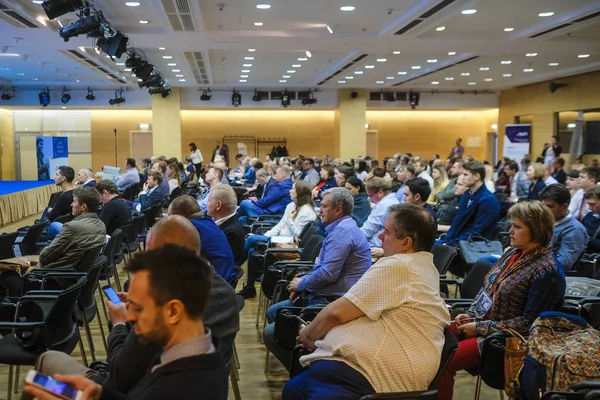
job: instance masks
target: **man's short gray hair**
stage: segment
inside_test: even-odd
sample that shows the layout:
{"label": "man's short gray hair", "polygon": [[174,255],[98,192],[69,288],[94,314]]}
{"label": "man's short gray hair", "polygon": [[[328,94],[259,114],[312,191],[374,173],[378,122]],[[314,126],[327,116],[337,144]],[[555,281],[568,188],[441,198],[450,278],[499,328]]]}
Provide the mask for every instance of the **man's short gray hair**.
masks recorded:
{"label": "man's short gray hair", "polygon": [[256,176],[267,177],[269,176],[269,172],[266,169],[262,168],[256,172]]}
{"label": "man's short gray hair", "polygon": [[236,210],[237,204],[237,197],[234,190],[231,186],[220,183],[212,187],[211,187],[209,196],[210,196],[216,201],[221,201],[224,208],[233,212]]}
{"label": "man's short gray hair", "polygon": [[289,178],[291,175],[291,170],[289,166],[285,165],[282,165],[277,168],[279,169],[284,177]]}
{"label": "man's short gray hair", "polygon": [[334,208],[341,205],[344,216],[345,215],[352,215],[353,210],[354,206],[354,199],[352,195],[349,190],[345,188],[338,187],[329,189],[322,196],[331,195],[331,207]]}

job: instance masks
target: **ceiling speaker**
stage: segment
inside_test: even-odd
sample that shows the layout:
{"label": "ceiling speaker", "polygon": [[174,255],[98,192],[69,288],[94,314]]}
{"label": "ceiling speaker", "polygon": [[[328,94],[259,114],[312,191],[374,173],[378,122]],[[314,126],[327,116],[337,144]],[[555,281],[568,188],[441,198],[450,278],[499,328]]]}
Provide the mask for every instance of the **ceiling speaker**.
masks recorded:
{"label": "ceiling speaker", "polygon": [[351,98],[354,99],[358,97],[358,93],[356,92],[352,92],[351,94]]}
{"label": "ceiling speaker", "polygon": [[550,82],[549,85],[549,89],[550,93],[554,93],[560,88],[568,86],[568,84],[563,84],[552,82]]}

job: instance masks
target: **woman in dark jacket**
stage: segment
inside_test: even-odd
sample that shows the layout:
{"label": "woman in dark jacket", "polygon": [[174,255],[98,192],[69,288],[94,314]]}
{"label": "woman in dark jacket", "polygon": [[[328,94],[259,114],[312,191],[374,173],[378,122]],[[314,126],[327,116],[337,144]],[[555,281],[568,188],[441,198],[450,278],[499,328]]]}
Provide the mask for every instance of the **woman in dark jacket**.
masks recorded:
{"label": "woman in dark jacket", "polygon": [[368,218],[371,211],[371,206],[363,183],[357,176],[352,176],[346,180],[345,186],[352,194],[354,198],[354,207],[352,217],[360,228]]}
{"label": "woman in dark jacket", "polygon": [[321,200],[323,193],[327,190],[331,188],[337,187],[335,179],[335,169],[331,166],[325,165],[321,167],[320,175],[321,181],[312,191],[313,197],[315,199]]}
{"label": "woman in dark jacket", "polygon": [[529,189],[529,194],[527,198],[529,200],[539,200],[539,193],[546,185],[544,181],[544,166],[540,163],[533,163],[528,167],[527,172],[528,179],[532,182]]}

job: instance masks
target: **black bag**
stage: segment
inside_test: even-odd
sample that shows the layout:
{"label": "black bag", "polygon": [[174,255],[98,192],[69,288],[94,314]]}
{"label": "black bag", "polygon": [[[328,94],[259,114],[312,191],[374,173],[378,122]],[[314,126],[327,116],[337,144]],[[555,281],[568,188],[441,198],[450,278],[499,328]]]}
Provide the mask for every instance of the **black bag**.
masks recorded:
{"label": "black bag", "polygon": [[465,264],[470,268],[482,257],[494,254],[499,255],[503,255],[503,249],[501,241],[495,241],[489,240],[477,234],[473,234],[466,240],[459,241],[459,249]]}
{"label": "black bag", "polygon": [[483,381],[489,386],[495,389],[504,390],[505,379],[504,374],[504,357],[506,340],[509,336],[506,334],[501,332],[497,332],[490,335],[484,339],[479,370],[480,375]]}

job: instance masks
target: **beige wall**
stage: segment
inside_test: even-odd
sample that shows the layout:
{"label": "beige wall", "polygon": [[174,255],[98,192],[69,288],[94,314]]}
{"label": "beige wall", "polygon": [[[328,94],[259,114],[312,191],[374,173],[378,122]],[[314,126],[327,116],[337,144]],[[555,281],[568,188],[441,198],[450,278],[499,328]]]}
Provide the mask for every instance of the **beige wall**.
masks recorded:
{"label": "beige wall", "polygon": [[3,180],[15,180],[14,159],[14,140],[13,119],[12,112],[8,110],[0,109],[0,143],[4,146],[4,150],[0,157],[0,178]]}
{"label": "beige wall", "polygon": [[[554,82],[568,84],[554,93],[550,93],[548,87],[550,81],[520,87],[502,92],[500,97],[499,116],[499,132],[503,133],[505,125],[514,123],[514,116],[532,115],[533,130],[531,152],[532,156],[537,156],[542,152],[544,142],[549,142],[551,137],[556,132],[555,125],[555,113],[562,111],[573,111],[600,108],[600,71],[559,79],[555,79]],[[500,153],[503,145],[503,135],[499,134],[499,142]]]}
{"label": "beige wall", "polygon": [[435,154],[439,154],[442,159],[448,156],[458,137],[462,137],[465,150],[465,156],[469,154],[478,159],[484,159],[486,155],[487,133],[492,131],[491,125],[497,123],[498,109],[481,111],[367,111],[367,121],[370,125],[370,130],[378,130],[379,138],[379,158],[389,157],[398,152],[409,153],[430,159]]}

